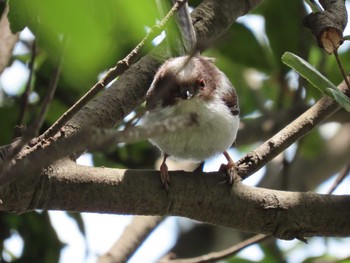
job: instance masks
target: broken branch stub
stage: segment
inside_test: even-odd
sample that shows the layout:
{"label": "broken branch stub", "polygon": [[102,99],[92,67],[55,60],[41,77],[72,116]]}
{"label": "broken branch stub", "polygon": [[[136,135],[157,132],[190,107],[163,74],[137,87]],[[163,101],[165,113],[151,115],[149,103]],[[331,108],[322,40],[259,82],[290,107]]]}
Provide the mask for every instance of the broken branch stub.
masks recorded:
{"label": "broken branch stub", "polygon": [[319,0],[320,3],[325,10],[319,12],[311,13],[304,18],[303,23],[304,26],[308,27],[316,38],[320,47],[324,49],[329,55],[335,52],[343,42],[343,32],[346,26],[347,22],[347,13],[344,0]]}

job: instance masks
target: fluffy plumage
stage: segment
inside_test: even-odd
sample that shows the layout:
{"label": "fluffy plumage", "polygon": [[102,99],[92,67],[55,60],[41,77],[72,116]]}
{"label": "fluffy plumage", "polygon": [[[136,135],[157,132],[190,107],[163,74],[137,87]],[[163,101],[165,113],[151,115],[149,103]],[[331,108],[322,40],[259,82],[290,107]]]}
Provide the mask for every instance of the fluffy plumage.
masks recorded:
{"label": "fluffy plumage", "polygon": [[[153,82],[147,94],[146,103],[147,112],[143,120],[144,123],[151,123],[155,121],[159,121],[182,114],[191,113],[197,113],[199,126],[180,132],[164,134],[150,139],[151,143],[155,145],[163,152],[165,156],[161,173],[167,173],[165,161],[167,156],[200,162],[213,156],[225,152],[226,158],[228,155],[225,151],[232,145],[235,140],[239,124],[239,107],[237,94],[227,77],[216,67],[211,59],[200,56],[190,58],[186,56],[168,60],[162,65],[156,74]],[[167,184],[169,180],[168,175],[162,174],[163,183]]]}

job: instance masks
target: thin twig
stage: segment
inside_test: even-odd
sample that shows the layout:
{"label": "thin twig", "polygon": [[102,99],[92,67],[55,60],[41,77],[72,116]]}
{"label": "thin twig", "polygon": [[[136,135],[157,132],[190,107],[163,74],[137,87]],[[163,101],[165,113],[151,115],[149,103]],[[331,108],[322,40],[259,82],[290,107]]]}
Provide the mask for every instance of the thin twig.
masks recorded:
{"label": "thin twig", "polygon": [[339,186],[349,173],[350,171],[350,165],[349,165],[345,167],[339,174],[335,180],[333,184],[328,191],[328,194],[332,194],[336,189]]}
{"label": "thin twig", "polygon": [[21,104],[19,116],[17,122],[17,126],[19,126],[23,125],[24,118],[26,111],[28,107],[28,100],[30,93],[31,86],[33,74],[34,74],[34,67],[36,55],[36,41],[34,40],[32,44],[31,51],[31,56],[28,67],[29,67],[29,76],[26,85],[25,89],[21,97]]}
{"label": "thin twig", "polygon": [[53,136],[84,106],[93,98],[104,88],[118,76],[125,72],[129,68],[131,64],[135,62],[141,50],[146,44],[157,36],[163,31],[169,20],[180,7],[188,1],[186,0],[178,0],[173,6],[166,16],[162,20],[159,24],[154,25],[149,32],[133,50],[123,59],[119,61],[116,66],[108,70],[107,74],[98,82],[81,98],[69,109],[39,138],[42,139],[46,139]]}
{"label": "thin twig", "polygon": [[[44,99],[40,113],[36,120],[33,124],[28,126],[23,132],[22,130],[22,135],[13,148],[9,152],[5,159],[0,166],[0,174],[5,173],[11,167],[14,162],[15,164],[15,158],[27,143],[31,141],[34,137],[38,136],[40,128],[44,120],[48,106],[51,101],[56,90],[61,70],[62,62],[63,58],[63,54],[61,54],[61,57],[57,67],[54,71],[48,88],[48,91]],[[34,64],[35,55],[34,57],[32,53],[32,58],[31,63]],[[34,47],[32,52],[35,54],[35,42],[33,42]],[[28,97],[26,97],[26,105],[28,102]],[[29,85],[26,86],[29,87],[31,86]],[[30,89],[28,88],[28,92]],[[30,66],[33,67],[33,65]],[[27,82],[30,83],[30,81]],[[24,115],[24,110],[23,115]]]}
{"label": "thin twig", "polygon": [[[26,85],[25,90],[21,97],[21,104],[19,116],[17,122],[18,127],[23,125],[24,117],[28,107],[28,100],[30,92],[31,85],[34,72],[34,67],[36,55],[36,44],[35,39],[32,44],[31,53],[31,57],[29,63],[29,76]],[[22,136],[20,140],[16,143],[14,147],[9,150],[6,156],[0,166],[0,175],[4,171],[6,171],[12,161],[30,139],[34,137],[33,131],[28,130],[26,131],[22,131]]]}
{"label": "thin twig", "polygon": [[341,72],[343,78],[349,90],[350,90],[350,83],[347,77],[347,74],[345,72],[344,67],[343,67],[339,57],[337,51],[334,51],[333,53],[335,57],[339,68]]}
{"label": "thin twig", "polygon": [[15,145],[9,152],[5,159],[0,166],[0,175],[8,170],[12,165],[16,161],[14,160],[18,153],[22,150],[25,145],[38,135],[41,126],[43,122],[49,105],[52,99],[56,89],[61,71],[62,59],[61,59],[56,69],[54,70],[47,93],[44,99],[42,108],[35,122],[22,132],[22,136]]}
{"label": "thin twig", "polygon": [[260,234],[258,234],[254,236],[245,240],[240,243],[233,246],[225,250],[218,252],[209,253],[209,254],[187,259],[177,259],[165,258],[161,260],[160,259],[160,263],[198,263],[211,262],[215,262],[221,259],[223,259],[236,254],[249,246],[263,241],[267,239],[273,237]]}
{"label": "thin twig", "polygon": [[39,115],[35,121],[30,128],[33,129],[33,132],[36,137],[38,135],[43,123],[44,122],[47,111],[52,100],[58,85],[59,80],[62,67],[63,56],[62,55],[58,64],[54,70],[52,74],[48,90],[42,104],[42,107],[40,111]]}

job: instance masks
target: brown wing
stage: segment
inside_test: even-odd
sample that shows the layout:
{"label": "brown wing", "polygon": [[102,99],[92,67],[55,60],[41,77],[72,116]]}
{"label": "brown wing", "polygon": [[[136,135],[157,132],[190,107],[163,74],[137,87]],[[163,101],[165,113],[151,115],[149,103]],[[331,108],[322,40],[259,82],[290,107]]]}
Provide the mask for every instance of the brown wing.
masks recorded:
{"label": "brown wing", "polygon": [[[199,65],[200,69],[199,72],[206,72],[204,77],[206,81],[206,89],[202,93],[204,99],[210,97],[213,90],[219,89],[224,92],[222,99],[233,115],[239,115],[239,104],[238,97],[233,86],[223,72],[222,72],[213,64],[214,60],[203,57],[201,57],[198,59],[201,63]],[[217,83],[226,87],[216,87]]]}
{"label": "brown wing", "polygon": [[233,86],[230,86],[233,88],[223,96],[223,100],[225,104],[229,107],[232,114],[235,115],[239,115],[240,111],[239,107],[239,103],[237,94]]}

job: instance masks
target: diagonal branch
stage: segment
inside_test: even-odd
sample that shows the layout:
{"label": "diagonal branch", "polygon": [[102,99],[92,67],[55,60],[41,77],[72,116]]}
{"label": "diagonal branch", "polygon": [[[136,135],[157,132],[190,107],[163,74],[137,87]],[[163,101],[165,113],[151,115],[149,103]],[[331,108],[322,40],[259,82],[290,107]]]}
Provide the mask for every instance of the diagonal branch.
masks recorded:
{"label": "diagonal branch", "polygon": [[197,263],[216,262],[221,259],[224,259],[230,256],[234,255],[238,253],[242,250],[252,245],[263,241],[269,238],[271,238],[271,236],[267,236],[259,234],[258,234],[243,241],[229,248],[219,252],[214,252],[204,255],[192,258],[186,259],[178,259],[164,258],[159,262],[162,263]]}
{"label": "diagonal branch", "polygon": [[163,221],[165,217],[159,216],[135,216],[132,220],[130,224],[125,228],[123,233],[119,240],[111,247],[109,251],[104,254],[98,259],[98,263],[109,263],[126,262],[133,255],[136,250],[158,225]]}
{"label": "diagonal branch", "polygon": [[[260,169],[275,157],[318,125],[337,111],[340,107],[337,102],[327,96],[322,98],[313,106],[303,114],[288,125],[274,136],[265,142],[256,149],[240,159],[237,163],[239,169],[239,173],[243,180],[245,179]],[[337,87],[345,93],[349,93],[349,92],[344,81]]]}
{"label": "diagonal branch", "polygon": [[119,61],[116,66],[108,70],[107,74],[98,82],[81,98],[69,109],[41,136],[44,140],[55,135],[72,117],[104,88],[110,83],[118,76],[127,70],[136,60],[139,55],[141,50],[147,43],[153,39],[163,31],[167,24],[169,20],[179,8],[187,2],[187,0],[177,0],[176,2],[166,16],[162,20],[159,24],[153,26],[149,32],[133,50],[123,59]]}
{"label": "diagonal branch", "polygon": [[336,189],[343,181],[349,173],[350,171],[350,165],[348,164],[342,169],[330,188],[327,193],[330,194],[332,194]]}

